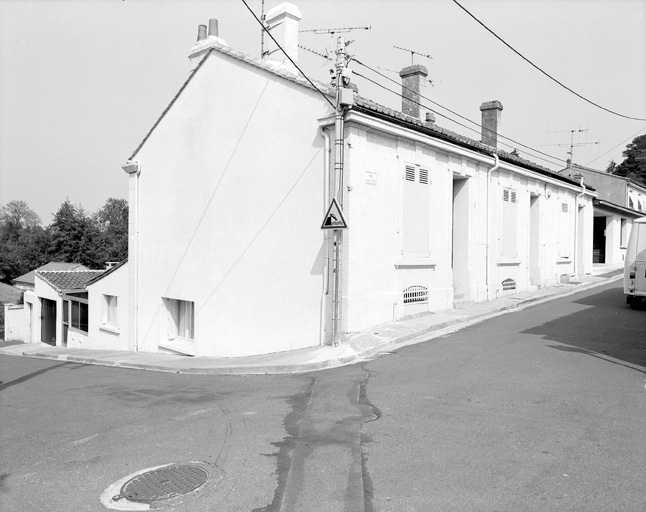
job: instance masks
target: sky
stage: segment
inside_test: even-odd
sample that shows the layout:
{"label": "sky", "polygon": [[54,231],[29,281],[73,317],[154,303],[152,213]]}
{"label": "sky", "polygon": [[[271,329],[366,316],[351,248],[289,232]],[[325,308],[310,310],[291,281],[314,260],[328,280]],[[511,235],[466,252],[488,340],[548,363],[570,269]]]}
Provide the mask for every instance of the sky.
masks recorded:
{"label": "sky", "polygon": [[[241,0],[0,0],[0,205],[21,199],[39,214],[45,226],[66,199],[92,213],[104,205],[108,197],[128,198],[127,176],[121,168],[189,75],[188,51],[196,42],[198,25],[218,18],[220,35],[230,47],[257,58],[260,53],[260,28]],[[571,140],[575,141],[573,162],[604,170],[611,158],[620,163],[625,146],[636,136],[646,133],[646,121],[628,120],[598,108],[572,94],[525,62],[450,0],[292,0],[302,13],[301,30],[371,27],[338,34],[353,42],[347,48],[360,62],[399,83],[398,70],[412,63],[425,65],[434,84],[428,88],[429,99],[479,124],[481,103],[498,99],[503,104],[501,134],[513,140],[501,149],[517,149],[521,156],[556,171],[563,167]],[[605,108],[630,117],[646,119],[646,0],[457,0],[480,21],[537,66],[580,95]],[[391,108],[401,110],[400,86],[353,62],[351,69],[380,83],[390,91],[354,76],[360,94]],[[300,49],[299,66],[309,78],[329,82],[329,63],[319,56]],[[438,125],[479,140],[479,128],[434,105]],[[332,46],[332,35],[301,32],[299,43],[322,54]],[[246,0],[251,8],[260,16],[262,0]],[[265,0],[265,12],[282,2]],[[520,144],[549,155],[529,151]],[[395,46],[415,51],[414,55]]]}

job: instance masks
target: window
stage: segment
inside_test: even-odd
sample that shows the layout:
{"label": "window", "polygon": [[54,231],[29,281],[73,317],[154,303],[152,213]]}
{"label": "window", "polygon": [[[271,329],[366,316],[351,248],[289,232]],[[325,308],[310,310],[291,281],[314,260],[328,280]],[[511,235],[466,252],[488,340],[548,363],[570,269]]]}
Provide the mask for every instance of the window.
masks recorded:
{"label": "window", "polygon": [[502,210],[501,253],[502,256],[513,257],[517,256],[517,191],[510,188],[504,188],[502,196]]}
{"label": "window", "polygon": [[75,300],[69,300],[70,307],[71,317],[70,327],[85,333],[89,332],[88,331],[88,304],[86,303]]}
{"label": "window", "polygon": [[568,202],[562,202],[559,216],[558,237],[558,256],[562,258],[569,258],[571,254],[571,248],[572,244],[571,235],[572,223],[569,206]]}
{"label": "window", "polygon": [[168,313],[167,326],[167,339],[172,340],[178,338],[185,340],[194,341],[194,302],[165,298],[163,298]]}
{"label": "window", "polygon": [[103,301],[102,324],[105,325],[109,325],[114,327],[118,327],[117,310],[118,300],[116,296],[108,295],[103,295]]}
{"label": "window", "polygon": [[430,258],[430,188],[429,171],[417,165],[406,164],[404,172],[403,181],[403,193],[402,246],[402,256],[410,258]]}

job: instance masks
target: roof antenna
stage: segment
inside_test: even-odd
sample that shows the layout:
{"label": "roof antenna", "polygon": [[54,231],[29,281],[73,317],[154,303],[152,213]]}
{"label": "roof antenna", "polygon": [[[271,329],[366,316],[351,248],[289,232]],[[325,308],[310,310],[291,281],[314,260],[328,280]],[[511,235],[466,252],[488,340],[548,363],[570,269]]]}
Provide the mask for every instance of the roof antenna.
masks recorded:
{"label": "roof antenna", "polygon": [[432,60],[434,58],[433,57],[427,54],[423,54],[419,52],[412,50],[393,45],[394,48],[409,52],[411,53],[411,65],[414,65],[414,55],[416,54],[422,57],[424,57]]}

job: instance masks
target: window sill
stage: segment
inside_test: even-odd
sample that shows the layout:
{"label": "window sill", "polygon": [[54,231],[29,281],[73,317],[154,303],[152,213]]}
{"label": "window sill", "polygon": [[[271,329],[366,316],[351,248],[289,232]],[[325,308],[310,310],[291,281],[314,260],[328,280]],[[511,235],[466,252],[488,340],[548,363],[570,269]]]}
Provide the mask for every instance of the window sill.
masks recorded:
{"label": "window sill", "polygon": [[86,336],[88,336],[88,332],[87,331],[83,331],[77,328],[69,326],[69,332],[77,333]]}
{"label": "window sill", "polygon": [[166,339],[159,343],[159,347],[168,350],[182,354],[191,356],[195,356],[196,352],[195,345],[194,341],[178,337],[173,339]]}
{"label": "window sill", "polygon": [[569,257],[561,257],[557,259],[556,264],[566,264],[571,263],[571,261]]}
{"label": "window sill", "polygon": [[120,330],[119,330],[118,326],[114,326],[107,324],[103,324],[99,326],[100,330],[108,332],[115,334],[120,334]]}
{"label": "window sill", "polygon": [[521,260],[517,257],[500,257],[499,259],[498,257],[496,264],[499,266],[519,266],[521,262]]}
{"label": "window sill", "polygon": [[432,258],[396,258],[393,265],[397,268],[415,267],[420,268],[431,268],[437,266],[437,260]]}

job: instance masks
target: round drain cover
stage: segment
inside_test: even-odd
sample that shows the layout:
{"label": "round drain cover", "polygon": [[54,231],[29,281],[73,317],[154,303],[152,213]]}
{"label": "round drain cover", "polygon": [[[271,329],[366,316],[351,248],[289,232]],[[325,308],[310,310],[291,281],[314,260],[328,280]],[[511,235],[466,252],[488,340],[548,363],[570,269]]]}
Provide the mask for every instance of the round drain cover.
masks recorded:
{"label": "round drain cover", "polygon": [[127,481],[121,488],[120,494],[112,499],[116,501],[124,498],[132,502],[149,504],[153,502],[168,499],[194,491],[206,482],[208,478],[208,472],[199,466],[191,465],[180,465],[174,464],[140,474]]}

